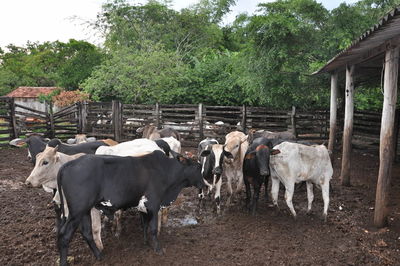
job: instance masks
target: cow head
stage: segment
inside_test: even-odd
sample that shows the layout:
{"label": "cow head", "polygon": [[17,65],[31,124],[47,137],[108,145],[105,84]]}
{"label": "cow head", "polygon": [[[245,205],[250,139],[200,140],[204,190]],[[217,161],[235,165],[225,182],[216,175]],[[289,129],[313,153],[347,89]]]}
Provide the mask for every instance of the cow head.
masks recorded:
{"label": "cow head", "polygon": [[269,176],[270,174],[269,161],[270,163],[270,156],[273,155],[277,154],[281,151],[272,149],[272,145],[267,145],[261,144],[257,146],[256,145],[255,149],[250,152],[246,153],[245,160],[254,160],[258,171],[260,176]]}
{"label": "cow head", "polygon": [[[224,148],[224,152],[226,153],[230,153],[231,156],[229,157],[227,156],[228,159],[227,162],[230,163],[232,162],[234,158],[238,158],[240,155],[241,149],[243,149],[242,145],[246,142],[247,142],[247,138],[248,136],[244,135],[246,136],[234,136],[230,138],[226,142]],[[245,148],[247,149],[247,145]]]}
{"label": "cow head", "polygon": [[42,185],[46,185],[48,187],[52,188],[56,188],[56,178],[58,171],[62,164],[59,160],[57,153],[58,146],[54,148],[50,147],[46,147],[44,151],[37,154],[35,166],[28,178],[26,180],[25,185],[31,185],[34,187],[38,187]]}
{"label": "cow head", "polygon": [[[224,158],[229,158],[229,159],[233,158],[232,154],[224,149],[225,145],[217,144],[213,144],[207,146],[200,154],[202,162],[202,172],[203,178],[205,178],[209,186],[211,190],[214,185],[218,182],[222,174],[223,170],[223,166]],[[213,177],[213,180],[210,180],[210,177]],[[213,185],[209,184],[211,181]]]}
{"label": "cow head", "polygon": [[45,149],[46,145],[50,140],[51,139],[45,138],[44,138],[40,135],[30,135],[27,139],[22,139],[18,138],[10,141],[9,144],[13,146],[20,147],[21,147],[26,144],[27,144],[28,148],[28,157],[27,155],[28,160],[35,164],[36,160],[36,155],[40,152],[41,152]]}
{"label": "cow head", "polygon": [[193,186],[199,189],[203,189],[206,185],[202,176],[201,171],[201,164],[194,160],[183,156],[179,154],[175,158],[185,166],[184,173],[185,179],[188,180],[188,186]]}

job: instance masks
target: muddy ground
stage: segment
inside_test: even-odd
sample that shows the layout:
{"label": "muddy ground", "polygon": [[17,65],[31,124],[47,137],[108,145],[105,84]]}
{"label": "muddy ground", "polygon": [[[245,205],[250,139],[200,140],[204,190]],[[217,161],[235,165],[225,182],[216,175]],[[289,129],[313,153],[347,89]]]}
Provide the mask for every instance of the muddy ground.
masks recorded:
{"label": "muddy ground", "polygon": [[[316,189],[312,215],[306,215],[305,211],[307,203],[305,187],[296,191],[293,202],[298,213],[297,221],[293,220],[284,201],[282,187],[279,199],[280,199],[281,212],[267,206],[269,202],[261,198],[257,216],[251,216],[244,209],[244,192],[239,195],[234,205],[217,218],[213,213],[211,204],[200,216],[194,214],[197,192],[193,189],[184,189],[170,212],[170,219],[159,236],[165,252],[163,256],[156,255],[149,246],[143,244],[139,216],[132,210],[125,213],[123,223],[123,232],[119,239],[114,237],[108,227],[103,233],[104,257],[103,261],[96,261],[80,234],[76,232],[69,253],[76,265],[262,265],[400,265],[400,164],[394,166],[391,199],[391,213],[388,227],[378,230],[371,226],[373,214],[376,180],[378,169],[378,157],[355,150],[352,157],[352,187],[339,187],[338,177],[340,166],[340,158],[335,154],[334,167],[333,190],[327,224],[321,221],[322,199],[320,191]],[[28,188],[23,183],[33,167],[26,159],[26,149],[4,148],[0,150],[0,265],[54,265],[59,255],[55,246],[54,215],[51,203],[51,195],[38,188]],[[181,226],[182,222],[190,225]]]}

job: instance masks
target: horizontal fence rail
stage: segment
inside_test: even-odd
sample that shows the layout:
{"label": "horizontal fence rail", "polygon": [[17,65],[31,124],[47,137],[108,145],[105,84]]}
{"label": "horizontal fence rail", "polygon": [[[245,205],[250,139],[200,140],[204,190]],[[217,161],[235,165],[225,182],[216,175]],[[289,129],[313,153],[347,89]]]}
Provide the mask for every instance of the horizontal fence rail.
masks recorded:
{"label": "horizontal fence rail", "polygon": [[[323,142],[329,138],[329,110],[325,109],[317,110],[306,110],[293,107],[291,110],[276,110],[266,107],[234,106],[209,106],[201,104],[178,104],[174,105],[162,104],[145,105],[141,104],[123,104],[119,101],[105,102],[84,102],[65,107],[55,113],[39,111],[19,104],[15,104],[13,99],[2,97],[0,101],[0,145],[6,144],[12,139],[18,137],[25,137],[31,134],[38,133],[48,137],[56,137],[62,139],[73,137],[76,133],[82,133],[99,138],[112,138],[118,141],[131,140],[142,136],[139,129],[150,123],[158,128],[169,127],[178,131],[182,137],[182,146],[196,146],[203,139],[207,137],[215,138],[223,144],[226,133],[237,130],[246,132],[250,129],[276,131],[291,131],[300,139]],[[354,126],[352,143],[353,147],[379,151],[381,112],[355,110],[354,115]],[[343,115],[339,110],[338,115],[338,126],[337,143],[340,145],[343,125]],[[396,111],[396,147],[400,144],[399,135],[399,112]]]}

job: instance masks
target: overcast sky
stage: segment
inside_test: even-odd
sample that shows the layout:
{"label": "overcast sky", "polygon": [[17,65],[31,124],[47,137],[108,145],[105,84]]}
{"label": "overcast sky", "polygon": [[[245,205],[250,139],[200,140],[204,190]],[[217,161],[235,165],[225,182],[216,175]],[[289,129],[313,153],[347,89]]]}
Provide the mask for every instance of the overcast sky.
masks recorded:
{"label": "overcast sky", "polygon": [[[94,21],[97,13],[101,10],[101,5],[107,0],[1,0],[0,5],[0,46],[4,47],[10,43],[21,46],[26,44],[28,40],[32,42],[39,41],[39,42],[59,40],[65,42],[72,38],[79,40],[85,40],[97,44],[100,42],[99,37],[95,35],[94,31],[87,28],[85,21]],[[223,20],[227,23],[232,22],[238,13],[246,12],[251,15],[257,8],[257,3],[268,2],[272,1],[260,0],[237,0],[236,6],[232,7],[232,12]],[[331,9],[335,8],[342,2],[353,3],[357,0],[317,0],[317,2],[321,2],[326,8]],[[198,0],[173,0],[173,8],[177,10],[198,2]],[[132,3],[145,3],[147,0],[131,0]]]}

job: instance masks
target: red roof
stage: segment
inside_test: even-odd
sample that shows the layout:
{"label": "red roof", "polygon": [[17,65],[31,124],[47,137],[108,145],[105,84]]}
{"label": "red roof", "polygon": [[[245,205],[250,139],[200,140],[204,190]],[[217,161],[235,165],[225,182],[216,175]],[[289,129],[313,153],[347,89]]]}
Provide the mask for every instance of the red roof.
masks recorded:
{"label": "red roof", "polygon": [[6,97],[21,98],[19,97],[26,98],[35,98],[39,97],[40,94],[42,94],[46,95],[57,89],[62,89],[58,87],[18,87],[18,88],[11,92],[6,95]]}

